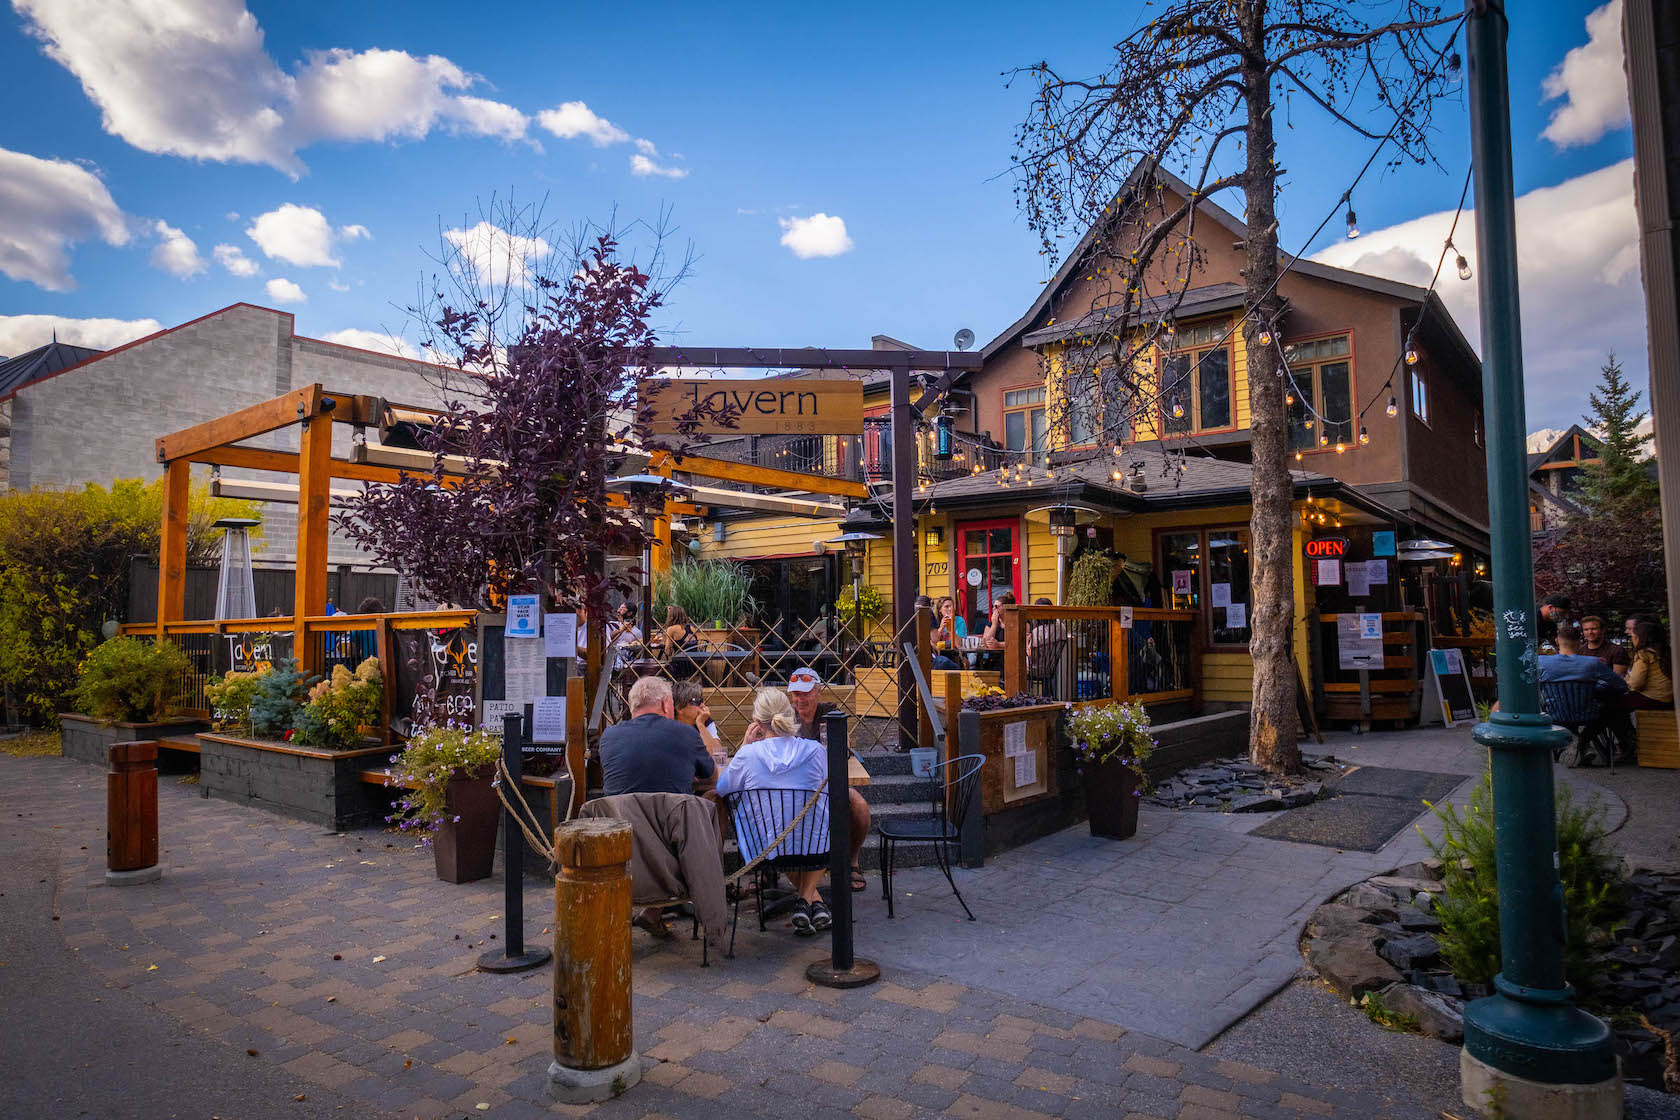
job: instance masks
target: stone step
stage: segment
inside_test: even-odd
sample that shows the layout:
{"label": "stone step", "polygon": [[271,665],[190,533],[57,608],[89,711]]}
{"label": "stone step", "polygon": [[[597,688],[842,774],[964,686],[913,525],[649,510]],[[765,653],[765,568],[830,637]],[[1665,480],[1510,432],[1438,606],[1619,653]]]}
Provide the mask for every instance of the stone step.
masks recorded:
{"label": "stone step", "polygon": [[937,787],[932,780],[908,775],[878,775],[872,773],[870,785],[859,789],[870,805],[911,804],[919,805],[923,811],[929,811]]}

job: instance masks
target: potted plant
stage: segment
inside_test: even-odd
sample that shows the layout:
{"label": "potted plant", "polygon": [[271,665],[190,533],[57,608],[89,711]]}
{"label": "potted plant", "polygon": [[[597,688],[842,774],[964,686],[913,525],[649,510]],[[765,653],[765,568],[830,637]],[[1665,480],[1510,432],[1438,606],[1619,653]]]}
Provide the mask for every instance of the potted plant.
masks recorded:
{"label": "potted plant", "polygon": [[378,658],[371,657],[364,660],[353,673],[342,664],[335,666],[330,677],[314,686],[309,693],[309,700],[294,716],[292,742],[344,751],[363,744],[364,737],[379,725],[382,712],[382,678]]}
{"label": "potted plant", "polygon": [[1066,722],[1077,768],[1081,771],[1092,835],[1125,840],[1136,834],[1139,798],[1149,784],[1143,766],[1155,747],[1148,716],[1142,704],[1091,705],[1073,714]]}
{"label": "potted plant", "polygon": [[466,883],[491,876],[501,804],[494,786],[494,765],[501,753],[501,740],[497,734],[442,722],[420,728],[399,754],[391,756],[390,784],[406,787],[389,820],[405,832],[418,832],[433,851],[438,877],[448,883]]}
{"label": "potted plant", "polygon": [[121,636],[95,647],[79,667],[80,676],[72,697],[77,711],[60,713],[62,755],[101,766],[107,765],[109,747],[118,742],[159,739],[193,733],[204,725],[202,720],[178,713],[195,671],[189,658],[172,641],[154,642]]}
{"label": "potted plant", "polygon": [[688,561],[675,565],[655,582],[653,598],[654,626],[662,625],[668,608],[674,605],[683,609],[702,640],[714,645],[724,643],[753,646],[761,636],[758,628],[738,625],[744,616],[756,614],[759,605],[750,593],[753,572],[744,564],[730,560]]}

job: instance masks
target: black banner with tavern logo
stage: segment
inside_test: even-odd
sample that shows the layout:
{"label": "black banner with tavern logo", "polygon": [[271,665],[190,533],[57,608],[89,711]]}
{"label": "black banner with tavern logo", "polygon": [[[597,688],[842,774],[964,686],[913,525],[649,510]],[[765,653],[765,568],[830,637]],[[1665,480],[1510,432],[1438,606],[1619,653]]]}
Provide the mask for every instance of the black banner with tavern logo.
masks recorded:
{"label": "black banner with tavern logo", "polygon": [[417,728],[431,723],[452,722],[476,727],[476,693],[478,674],[478,639],[476,629],[459,627],[439,630],[398,630],[392,631],[397,692],[392,705],[394,732],[407,736]]}
{"label": "black banner with tavern logo", "polygon": [[293,657],[294,633],[287,631],[230,633],[225,635],[225,671],[244,673],[262,672],[271,668],[275,663]]}

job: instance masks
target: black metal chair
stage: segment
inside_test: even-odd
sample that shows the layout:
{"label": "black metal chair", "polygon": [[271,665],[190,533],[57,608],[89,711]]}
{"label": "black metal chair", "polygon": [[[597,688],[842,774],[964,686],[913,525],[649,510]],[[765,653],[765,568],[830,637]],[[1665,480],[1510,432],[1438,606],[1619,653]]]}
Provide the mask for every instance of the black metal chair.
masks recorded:
{"label": "black metal chair", "polygon": [[[892,879],[897,844],[924,843],[933,845],[937,863],[971,922],[976,919],[953,880],[950,846],[959,843],[976,783],[985,760],[985,756],[976,754],[962,756],[936,765],[934,777],[935,791],[931,799],[932,811],[926,816],[888,818],[876,824],[881,843],[883,896],[888,904],[888,918],[894,918]],[[947,812],[947,797],[954,808]]]}
{"label": "black metal chair", "polygon": [[[768,848],[819,792],[810,790],[758,788],[738,791],[727,796],[731,822],[742,858],[749,861]],[[816,803],[775,847],[775,853],[757,865],[752,876],[761,932],[767,929],[764,897],[767,889],[773,887],[778,873],[826,870],[831,859],[826,789]],[[737,883],[733,892],[730,946],[726,955],[732,959],[742,891]]]}
{"label": "black metal chair", "polygon": [[1613,769],[1617,747],[1615,729],[1591,681],[1562,681],[1541,683],[1542,707],[1555,723],[1569,730],[1575,737],[1576,753],[1580,762],[1591,764],[1590,759],[1596,756]]}

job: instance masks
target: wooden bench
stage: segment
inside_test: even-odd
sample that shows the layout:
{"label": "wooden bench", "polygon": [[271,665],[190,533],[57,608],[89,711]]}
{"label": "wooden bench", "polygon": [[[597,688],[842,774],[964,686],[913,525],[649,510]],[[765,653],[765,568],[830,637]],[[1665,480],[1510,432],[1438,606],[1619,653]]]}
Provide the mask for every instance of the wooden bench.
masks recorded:
{"label": "wooden bench", "polygon": [[201,754],[201,747],[196,737],[168,737],[156,739],[156,743],[159,749],[173,750],[196,755]]}
{"label": "wooden bench", "polygon": [[1680,769],[1680,726],[1673,711],[1659,710],[1634,712],[1638,746],[1638,764],[1643,767]]}

